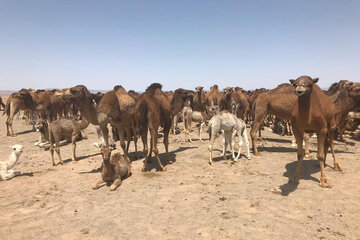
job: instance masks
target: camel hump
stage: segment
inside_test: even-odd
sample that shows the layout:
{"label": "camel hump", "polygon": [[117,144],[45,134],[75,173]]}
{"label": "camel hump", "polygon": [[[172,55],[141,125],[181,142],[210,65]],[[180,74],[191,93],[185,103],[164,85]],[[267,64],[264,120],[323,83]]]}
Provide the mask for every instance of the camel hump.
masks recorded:
{"label": "camel hump", "polygon": [[158,89],[162,90],[162,85],[159,83],[152,83],[146,90],[147,93],[154,94],[154,92]]}

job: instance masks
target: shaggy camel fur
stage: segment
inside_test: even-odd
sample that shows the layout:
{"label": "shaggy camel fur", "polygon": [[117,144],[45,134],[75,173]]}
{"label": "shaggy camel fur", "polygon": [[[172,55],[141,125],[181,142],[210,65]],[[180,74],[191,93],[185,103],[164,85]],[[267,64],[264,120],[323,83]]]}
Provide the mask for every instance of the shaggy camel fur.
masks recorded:
{"label": "shaggy camel fur", "polygon": [[[245,122],[242,120],[237,118],[235,115],[228,112],[222,112],[214,116],[210,119],[209,124],[209,129],[211,132],[211,136],[209,148],[210,156],[209,164],[214,165],[212,154],[212,146],[220,131],[223,131],[224,135],[224,139],[223,141],[224,145],[223,152],[223,157],[226,158],[226,150],[228,143],[230,146],[232,154],[232,158],[236,161],[240,157],[242,144],[242,137],[244,137],[247,148],[247,157],[250,161],[251,158],[248,139],[247,135],[246,126]],[[239,150],[237,155],[235,158],[234,150],[235,138],[236,132],[239,136]]]}
{"label": "shaggy camel fur", "polygon": [[[169,141],[169,133],[171,126],[173,117],[181,110],[187,97],[191,96],[187,90],[181,89],[177,89],[171,102],[162,90],[162,85],[158,83],[153,83],[148,87],[144,93],[140,95],[135,107],[135,118],[144,147],[144,157],[145,155],[144,165],[141,171],[147,171],[147,163],[151,161],[152,152],[154,152],[160,171],[166,171],[166,170],[161,163],[157,146],[158,136],[158,130],[161,125],[163,128],[164,140],[163,140],[165,147],[167,164],[171,164],[172,162],[170,158],[168,149]],[[150,151],[148,151],[147,134],[148,128],[151,136],[150,147]]]}
{"label": "shaggy camel fur", "polygon": [[75,162],[76,160],[75,149],[76,151],[76,140],[80,135],[82,130],[86,128],[90,124],[85,120],[77,121],[73,119],[68,119],[62,118],[64,119],[59,119],[54,121],[50,123],[49,128],[48,126],[49,132],[50,153],[51,155],[52,165],[55,166],[54,157],[54,142],[55,144],[55,150],[58,156],[60,163],[64,164],[60,154],[60,139],[65,138],[72,143],[72,161]]}
{"label": "shaggy camel fur", "polygon": [[110,187],[110,191],[114,191],[120,186],[122,182],[122,178],[128,178],[131,174],[131,166],[129,162],[118,152],[114,154],[111,154],[112,149],[104,147],[101,148],[101,152],[103,160],[102,166],[101,177],[94,184],[92,188],[95,190],[101,187],[106,183],[113,183]]}
{"label": "shaggy camel fur", "polygon": [[[289,84],[281,84],[276,88],[259,94],[252,106],[253,118],[252,128],[250,132],[253,150],[254,155],[259,155],[257,147],[257,143],[256,134],[265,118],[268,114],[272,114],[280,119],[285,120],[290,120],[292,111],[296,102],[297,97],[294,92],[293,87]],[[308,139],[306,136],[305,141],[305,148],[308,157],[310,155],[308,149]]]}
{"label": "shaggy camel fur", "polygon": [[247,97],[243,92],[241,88],[237,87],[235,89],[231,87],[228,87],[223,90],[224,94],[225,102],[225,108],[229,111],[231,112],[238,117],[244,120],[246,119],[249,111],[249,104],[247,98]]}
{"label": "shaggy camel fur", "polygon": [[[6,110],[5,109],[5,104],[3,102],[1,96],[0,99],[0,110]],[[2,106],[2,109],[1,108]]]}
{"label": "shaggy camel fur", "polygon": [[6,104],[5,107],[3,114],[7,114],[6,127],[7,125],[7,136],[16,136],[14,133],[12,126],[13,119],[15,115],[19,110],[28,111],[36,111],[37,109],[37,105],[36,101],[33,97],[35,93],[28,89],[21,89],[19,92],[11,94],[8,99]]}
{"label": "shaggy camel fur", "polygon": [[209,92],[206,95],[206,102],[208,114],[217,105],[221,112],[224,109],[225,105],[225,100],[222,93],[219,90],[217,85],[215,85],[211,87]]}
{"label": "shaggy camel fur", "polygon": [[11,155],[9,156],[8,160],[2,161],[0,161],[0,180],[8,180],[20,174],[19,172],[15,172],[12,168],[16,165],[19,160],[20,156],[23,151],[23,147],[21,145],[17,144],[16,144],[11,147],[12,149]]}
{"label": "shaggy camel fur", "polygon": [[191,136],[190,131],[191,133],[191,128],[192,122],[196,122],[200,124],[199,127],[199,138],[201,142],[202,140],[202,135],[203,125],[205,124],[206,120],[206,115],[204,112],[194,111],[192,110],[191,106],[190,99],[189,99],[185,101],[185,103],[182,112],[184,119],[184,125],[185,141],[193,142],[192,141]]}
{"label": "shaggy camel fur", "polygon": [[329,184],[325,175],[324,165],[328,149],[330,146],[334,161],[334,170],[342,170],[336,159],[334,151],[333,134],[336,127],[335,116],[335,107],[331,100],[316,84],[318,82],[318,78],[313,79],[308,76],[302,76],[294,80],[289,80],[295,90],[297,96],[291,116],[291,120],[295,137],[297,142],[297,166],[295,174],[292,180],[295,184],[299,184],[302,161],[304,157],[304,153],[302,144],[303,140],[304,132],[310,131],[315,133],[316,131],[318,147],[317,156],[320,166],[321,173],[320,184],[321,187],[329,187]]}
{"label": "shaggy camel fur", "polygon": [[[341,84],[340,90],[338,91],[336,99],[333,102],[335,106],[337,130],[336,135],[338,135],[341,141],[344,141],[343,135],[345,130],[345,120],[349,113],[351,111],[355,110],[355,109],[360,107],[360,83],[356,82],[345,81],[347,82],[346,83]],[[341,80],[344,81],[346,80]]]}
{"label": "shaggy camel fur", "polygon": [[194,98],[193,97],[194,106],[193,110],[195,111],[202,112],[206,113],[206,97],[205,93],[203,89],[203,87],[199,86],[195,88],[196,92]]}
{"label": "shaggy camel fur", "polygon": [[108,143],[109,136],[107,124],[114,126],[118,131],[120,141],[120,145],[123,150],[125,159],[129,160],[127,148],[125,144],[125,130],[129,146],[132,136],[135,144],[135,155],[137,160],[137,129],[135,123],[135,102],[134,98],[129,95],[122,86],[115,86],[113,91],[111,91],[105,94],[98,105],[96,110],[97,114],[97,120],[101,129],[102,134],[105,140],[105,146],[109,148],[109,141]]}

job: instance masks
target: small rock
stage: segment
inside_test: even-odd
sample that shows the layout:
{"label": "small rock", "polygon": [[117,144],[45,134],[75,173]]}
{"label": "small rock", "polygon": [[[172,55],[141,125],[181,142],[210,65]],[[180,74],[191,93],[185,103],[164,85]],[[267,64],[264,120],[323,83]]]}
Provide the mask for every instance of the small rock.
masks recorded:
{"label": "small rock", "polygon": [[84,228],[79,231],[83,234],[89,234],[89,229],[88,228]]}

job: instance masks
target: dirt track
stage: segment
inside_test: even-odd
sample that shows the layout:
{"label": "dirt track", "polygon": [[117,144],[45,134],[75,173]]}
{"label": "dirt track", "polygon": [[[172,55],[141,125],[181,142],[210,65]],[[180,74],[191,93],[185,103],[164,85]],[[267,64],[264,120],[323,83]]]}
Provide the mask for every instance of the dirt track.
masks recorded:
{"label": "dirt track", "polygon": [[[216,142],[214,155],[216,162],[215,166],[208,165],[208,141],[202,142],[196,141],[192,144],[183,142],[183,135],[171,135],[170,140],[171,157],[174,163],[166,166],[167,172],[156,172],[156,160],[151,168],[151,172],[145,173],[140,172],[143,158],[132,162],[132,176],[125,180],[116,192],[110,192],[108,186],[92,191],[91,186],[100,175],[97,169],[101,164],[102,159],[98,149],[93,146],[96,136],[94,126],[90,125],[86,130],[89,139],[77,143],[77,151],[78,163],[71,163],[71,145],[61,147],[61,152],[66,164],[52,167],[49,152],[34,146],[34,142],[38,139],[38,133],[31,131],[32,127],[19,120],[14,120],[14,130],[18,137],[6,137],[5,116],[0,116],[0,153],[3,159],[11,153],[9,146],[16,143],[24,145],[24,151],[16,168],[23,174],[9,181],[0,181],[0,239],[255,239],[360,239],[360,171],[358,141],[347,140],[347,144],[336,142],[336,150],[343,172],[337,172],[332,169],[331,154],[327,161],[326,174],[333,186],[329,189],[323,189],[319,187],[320,172],[315,159],[317,152],[312,152],[313,160],[304,160],[300,185],[296,186],[288,183],[289,177],[293,175],[296,164],[296,156],[295,149],[290,148],[291,137],[282,137],[265,130],[265,147],[259,149],[262,155],[249,160],[243,156],[240,161],[234,164],[229,160],[224,160],[220,157],[221,137]],[[159,143],[162,161],[164,158],[164,146]],[[312,140],[311,150],[315,150],[315,139]],[[130,150],[132,160],[134,148],[132,143]],[[270,190],[279,188],[281,192],[275,193]],[[139,150],[142,151],[142,144],[139,140]],[[203,138],[208,139],[208,135],[204,132]],[[197,140],[196,130],[192,135]]]}

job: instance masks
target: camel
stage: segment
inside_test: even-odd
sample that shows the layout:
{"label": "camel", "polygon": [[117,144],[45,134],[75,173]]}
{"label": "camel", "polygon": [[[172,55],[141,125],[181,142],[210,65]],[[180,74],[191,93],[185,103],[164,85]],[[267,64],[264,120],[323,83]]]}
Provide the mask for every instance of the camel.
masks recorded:
{"label": "camel", "polygon": [[316,84],[319,79],[317,78],[312,79],[310,76],[301,76],[295,80],[291,79],[289,80],[293,87],[297,96],[291,116],[291,121],[293,128],[293,132],[295,136],[297,144],[297,165],[295,175],[291,181],[296,184],[299,184],[302,162],[304,157],[304,153],[302,144],[303,140],[304,132],[316,132],[318,145],[317,156],[320,166],[321,173],[320,184],[321,187],[329,187],[330,185],[325,175],[324,166],[325,161],[328,149],[330,146],[334,161],[334,170],[342,170],[335,156],[334,150],[333,135],[336,127],[335,116],[335,107],[331,100]]}
{"label": "camel", "polygon": [[120,141],[120,145],[123,150],[125,159],[130,160],[128,156],[128,152],[125,143],[125,130],[129,146],[132,136],[134,139],[136,160],[137,158],[137,135],[138,137],[137,129],[135,123],[135,99],[128,94],[123,87],[118,85],[114,87],[113,91],[106,93],[102,98],[98,105],[96,110],[97,116],[97,121],[101,129],[102,134],[105,140],[105,146],[109,147],[108,137],[109,138],[107,123],[114,126],[118,131]]}
{"label": "camel", "polygon": [[[152,83],[138,99],[135,106],[135,118],[138,129],[143,142],[145,159],[142,171],[147,171],[147,163],[151,161],[151,156],[153,151],[160,171],[166,171],[166,169],[161,163],[157,146],[158,138],[158,130],[161,125],[163,128],[164,140],[163,140],[165,147],[167,164],[171,164],[172,162],[170,158],[168,149],[169,141],[169,134],[173,118],[182,108],[187,97],[191,96],[187,90],[181,89],[177,89],[174,94],[172,101],[170,102],[166,94],[162,90],[162,85],[158,83]],[[151,137],[150,146],[150,151],[148,151],[147,134],[148,129],[150,132]]]}
{"label": "camel", "polygon": [[15,172],[13,169],[13,168],[17,163],[19,160],[20,156],[23,151],[23,146],[19,145],[20,144],[16,144],[11,147],[12,149],[12,151],[8,159],[4,161],[0,161],[0,179],[3,180],[9,180],[14,177],[21,174],[19,172]]}
{"label": "camel", "polygon": [[[360,83],[356,82],[352,82],[343,80],[336,85],[340,85],[338,91],[334,94],[329,96],[336,95],[336,99],[332,98],[335,108],[336,116],[335,116],[337,127],[336,135],[339,135],[340,141],[344,141],[343,135],[345,130],[345,120],[349,113],[349,112],[354,110],[360,107]],[[330,87],[329,91],[332,88]]]}
{"label": "camel", "polygon": [[203,89],[203,87],[199,86],[195,88],[196,92],[194,98],[193,97],[194,106],[193,110],[195,111],[202,112],[206,113],[206,97],[205,93]]}
{"label": "camel", "polygon": [[[252,128],[250,132],[251,142],[252,140],[253,154],[258,156],[259,154],[257,147],[256,133],[259,129],[266,116],[269,114],[273,114],[278,118],[284,120],[290,120],[292,111],[297,98],[294,92],[292,85],[288,84],[280,84],[277,88],[264,92],[260,93],[255,100],[252,105],[253,119]],[[308,142],[306,137],[305,145],[307,157],[309,157],[310,154],[308,150]]]}
{"label": "camel", "polygon": [[50,123],[48,129],[49,133],[50,153],[51,155],[52,165],[55,166],[54,157],[54,143],[55,145],[55,150],[58,156],[59,160],[62,166],[64,163],[60,154],[60,142],[62,138],[65,138],[72,142],[72,161],[76,163],[76,157],[75,153],[76,147],[76,140],[80,135],[82,130],[86,128],[90,124],[85,120],[78,121],[71,119],[61,118]]}
{"label": "camel", "polygon": [[247,98],[247,97],[243,92],[241,88],[237,87],[235,89],[231,87],[228,87],[223,90],[224,94],[225,102],[225,108],[229,111],[231,112],[238,117],[244,120],[247,118],[247,115],[249,111],[249,104]]}
{"label": "camel", "polygon": [[[106,147],[105,146],[105,140],[103,136],[102,137],[101,129],[100,127],[96,127],[96,130],[98,138],[98,142],[94,142],[94,146],[98,148]],[[109,146],[111,149],[115,149],[116,147],[115,141],[111,138],[109,138]]]}
{"label": "camel", "polygon": [[[5,109],[5,105],[2,100],[1,95],[0,98],[0,110],[6,110]],[[1,108],[2,106],[2,109]]]}
{"label": "camel", "polygon": [[196,122],[200,124],[199,127],[199,138],[201,142],[202,140],[202,135],[203,125],[205,124],[206,120],[206,115],[204,112],[194,111],[192,110],[190,101],[192,100],[188,99],[185,102],[182,112],[182,113],[184,117],[184,125],[185,141],[187,141],[192,142],[191,135],[190,136],[192,122]]}
{"label": "camel", "polygon": [[221,112],[223,110],[225,106],[225,102],[224,98],[222,94],[219,90],[217,85],[215,85],[211,87],[209,92],[206,95],[206,100],[205,98],[208,113],[216,106],[218,106]]}
{"label": "camel", "polygon": [[30,111],[36,111],[40,109],[37,106],[36,100],[32,97],[36,94],[35,93],[28,89],[22,89],[18,92],[14,93],[10,95],[5,106],[5,108],[3,114],[7,114],[6,127],[7,125],[7,136],[11,136],[13,137],[17,135],[14,132],[12,126],[13,119],[15,115],[19,110]]}
{"label": "camel", "polygon": [[[209,161],[210,165],[214,165],[212,154],[212,146],[220,131],[223,131],[224,135],[223,145],[224,143],[223,152],[223,157],[226,158],[226,148],[229,143],[232,153],[232,158],[236,161],[240,157],[241,151],[241,147],[243,143],[241,138],[244,137],[247,147],[247,157],[250,161],[251,158],[245,122],[242,120],[237,118],[234,114],[227,112],[222,112],[214,116],[210,119],[209,124],[209,129],[211,133],[210,146],[209,144],[210,159]],[[235,137],[236,133],[239,134],[239,150],[237,156],[235,157],[234,151]]]}
{"label": "camel", "polygon": [[110,191],[114,191],[120,186],[122,182],[122,178],[128,178],[131,174],[131,166],[129,162],[118,152],[114,154],[111,154],[111,149],[106,147],[102,147],[101,152],[103,160],[102,166],[101,177],[94,184],[92,188],[95,190],[103,186],[104,183],[113,183],[110,187]]}

